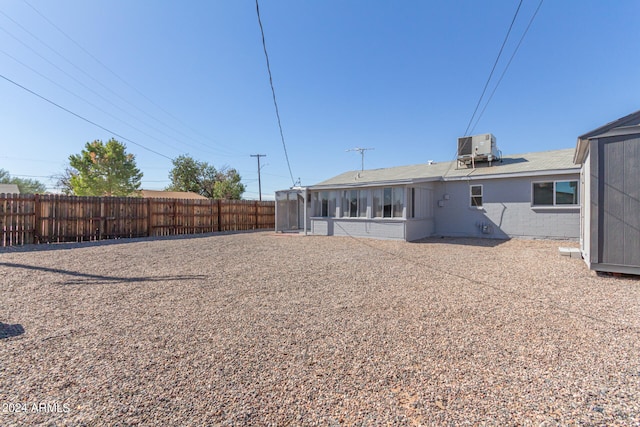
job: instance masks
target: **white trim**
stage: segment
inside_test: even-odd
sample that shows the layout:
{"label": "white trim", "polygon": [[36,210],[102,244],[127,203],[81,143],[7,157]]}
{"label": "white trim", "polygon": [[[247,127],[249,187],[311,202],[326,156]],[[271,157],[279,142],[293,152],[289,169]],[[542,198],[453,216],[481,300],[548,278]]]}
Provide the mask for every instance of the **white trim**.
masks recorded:
{"label": "white trim", "polygon": [[[484,200],[484,195],[483,184],[470,184],[469,187],[469,207],[475,209],[481,209],[483,208]],[[474,196],[472,190],[473,187],[480,187],[480,205],[473,205],[473,198]],[[474,197],[478,197],[477,195]]]}

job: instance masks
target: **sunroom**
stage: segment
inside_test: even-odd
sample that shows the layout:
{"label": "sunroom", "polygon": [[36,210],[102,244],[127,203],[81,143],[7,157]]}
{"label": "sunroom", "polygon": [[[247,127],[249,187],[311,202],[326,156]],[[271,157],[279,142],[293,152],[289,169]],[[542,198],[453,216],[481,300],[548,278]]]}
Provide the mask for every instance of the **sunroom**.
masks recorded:
{"label": "sunroom", "polygon": [[408,240],[414,240],[433,234],[433,216],[431,198],[432,184],[425,183],[418,185],[396,185],[323,189],[310,191],[311,199],[311,233],[318,235],[346,235],[358,237],[369,237]]}

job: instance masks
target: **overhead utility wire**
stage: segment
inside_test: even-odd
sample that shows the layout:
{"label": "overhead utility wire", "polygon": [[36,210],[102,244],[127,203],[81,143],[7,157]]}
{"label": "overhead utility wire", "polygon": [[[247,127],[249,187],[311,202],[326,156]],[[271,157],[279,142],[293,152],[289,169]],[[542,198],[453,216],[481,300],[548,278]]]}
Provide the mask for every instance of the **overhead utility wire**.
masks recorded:
{"label": "overhead utility wire", "polygon": [[262,43],[265,56],[266,62],[272,94],[274,104],[281,138],[285,156],[292,183],[295,187],[295,181],[293,177],[289,160],[280,118],[278,106],[274,87],[273,82],[269,59],[267,51],[263,27],[260,16],[260,12],[258,2],[258,0],[256,0],[256,10],[260,29],[262,38]]}
{"label": "overhead utility wire", "polygon": [[[179,152],[183,150],[173,146],[136,127],[105,110],[83,97],[75,93],[56,82],[33,68],[22,62],[8,53],[1,49],[0,48],[0,53],[2,53],[21,65],[68,93],[86,103],[97,110],[114,119],[136,131],[162,144]],[[119,107],[113,105],[117,108]],[[165,134],[166,136],[170,136]]]}
{"label": "overhead utility wire", "polygon": [[511,63],[519,49],[523,41],[535,18],[542,5],[544,0],[540,0],[540,1],[524,32],[519,41],[506,66],[488,99],[483,108],[481,112],[478,116],[475,123],[470,132],[472,134],[476,127],[493,97],[497,89],[505,75]]}
{"label": "overhead utility wire", "polygon": [[0,77],[5,80],[24,90],[41,99],[74,116],[105,131],[110,133],[123,140],[140,147],[146,150],[169,160],[173,160],[172,158],[161,153],[136,142],[117,133],[95,122],[80,115],[41,95],[30,89],[1,74]]}
{"label": "overhead utility wire", "polygon": [[[224,156],[231,156],[231,154],[224,154],[224,152],[229,153],[242,153],[232,148],[224,147],[214,141],[209,137],[203,134],[190,126],[156,103],[139,90],[125,80],[81,45],[27,1],[23,0],[24,3],[32,9],[49,24],[110,73],[127,86],[133,90],[150,103],[186,128],[217,146],[213,149],[220,151]],[[14,20],[3,13],[6,17],[22,28],[26,32],[49,48],[86,75],[87,75],[114,95],[155,121],[172,130],[178,134],[208,148],[213,148],[201,142],[159,119],[127,100],[100,82],[68,60],[62,55],[30,32]]]}
{"label": "overhead utility wire", "polygon": [[465,131],[464,136],[467,136],[470,127],[476,114],[489,84],[499,60],[508,39],[513,26],[522,4],[523,0],[520,0],[516,11],[514,15],[504,40],[495,61],[491,71],[487,80],[485,84],[481,95],[477,102],[476,106]]}

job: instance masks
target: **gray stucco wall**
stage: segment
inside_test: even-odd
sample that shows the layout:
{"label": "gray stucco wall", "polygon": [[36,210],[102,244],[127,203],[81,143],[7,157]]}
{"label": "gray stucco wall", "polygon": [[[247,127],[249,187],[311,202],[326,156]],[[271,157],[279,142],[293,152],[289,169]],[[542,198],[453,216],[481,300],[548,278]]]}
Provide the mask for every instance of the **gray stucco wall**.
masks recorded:
{"label": "gray stucco wall", "polygon": [[319,235],[351,236],[356,237],[368,237],[382,239],[386,239],[405,240],[405,221],[401,219],[390,219],[386,220],[380,219],[370,220],[372,219],[348,218],[312,218],[312,234]]}
{"label": "gray stucco wall", "polygon": [[[435,197],[440,200],[441,208],[436,200],[435,223],[435,234],[445,236],[459,236],[501,238],[517,237],[524,238],[578,239],[580,234],[580,207],[561,207],[537,208],[531,206],[532,182],[540,181],[571,180],[579,181],[579,171],[574,174],[538,177],[532,178],[507,178],[439,183]],[[469,185],[483,185],[483,208],[470,207],[470,192]]]}

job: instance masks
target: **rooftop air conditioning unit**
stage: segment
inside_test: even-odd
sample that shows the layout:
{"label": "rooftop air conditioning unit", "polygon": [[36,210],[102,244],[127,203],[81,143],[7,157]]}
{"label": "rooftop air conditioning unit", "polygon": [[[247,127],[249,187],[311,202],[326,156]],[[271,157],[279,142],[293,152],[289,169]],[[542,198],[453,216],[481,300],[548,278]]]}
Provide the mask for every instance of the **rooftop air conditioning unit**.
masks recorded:
{"label": "rooftop air conditioning unit", "polygon": [[458,138],[458,155],[457,153],[458,164],[470,165],[479,162],[488,162],[490,166],[492,161],[500,160],[501,156],[501,152],[497,148],[495,136],[490,133]]}

